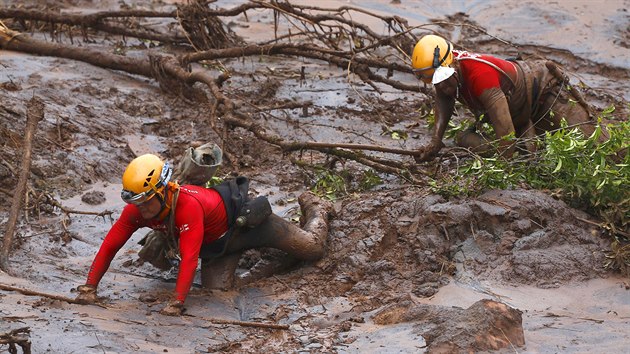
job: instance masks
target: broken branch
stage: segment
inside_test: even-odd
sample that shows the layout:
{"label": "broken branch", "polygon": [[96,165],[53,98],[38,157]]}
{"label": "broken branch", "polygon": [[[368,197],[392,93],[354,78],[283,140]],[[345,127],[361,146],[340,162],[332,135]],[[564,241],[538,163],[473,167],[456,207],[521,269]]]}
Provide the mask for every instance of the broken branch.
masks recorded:
{"label": "broken branch", "polygon": [[75,300],[75,299],[53,294],[45,293],[16,287],[4,284],[0,284],[0,290],[18,292],[25,295],[30,296],[38,296],[56,300],[62,301],[73,304],[83,304]]}
{"label": "broken branch", "polygon": [[26,117],[27,117],[24,141],[24,149],[21,168],[10,211],[6,231],[4,236],[2,248],[0,250],[0,269],[10,274],[8,260],[10,253],[15,229],[25,192],[31,165],[32,143],[33,136],[39,121],[43,119],[44,115],[44,103],[38,99],[34,97],[28,103]]}

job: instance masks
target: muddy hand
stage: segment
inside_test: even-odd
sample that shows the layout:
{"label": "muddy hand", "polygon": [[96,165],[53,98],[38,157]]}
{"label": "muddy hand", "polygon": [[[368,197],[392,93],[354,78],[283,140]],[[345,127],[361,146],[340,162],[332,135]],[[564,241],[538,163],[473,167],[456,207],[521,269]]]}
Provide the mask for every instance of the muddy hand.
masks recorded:
{"label": "muddy hand", "polygon": [[418,149],[417,153],[414,158],[417,163],[428,161],[434,158],[444,145],[441,141],[437,142],[431,142],[430,144]]}
{"label": "muddy hand", "polygon": [[82,285],[77,287],[79,294],[76,298],[75,301],[80,304],[95,304],[98,300],[97,296],[96,287],[92,285],[86,285]]}
{"label": "muddy hand", "polygon": [[161,314],[171,316],[178,316],[182,315],[183,311],[183,302],[182,302],[178,300],[171,300],[160,312]]}

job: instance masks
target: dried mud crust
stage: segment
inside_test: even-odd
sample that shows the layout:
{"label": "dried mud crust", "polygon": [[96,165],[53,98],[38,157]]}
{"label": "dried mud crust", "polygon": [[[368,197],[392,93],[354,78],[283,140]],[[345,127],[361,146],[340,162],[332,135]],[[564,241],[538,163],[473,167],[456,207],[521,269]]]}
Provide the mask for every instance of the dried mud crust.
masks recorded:
{"label": "dried mud crust", "polygon": [[476,198],[448,201],[439,196],[399,190],[373,194],[348,203],[332,222],[327,257],[317,264],[324,272],[315,277],[330,278],[317,280],[323,294],[380,297],[374,307],[398,297],[403,289],[421,297],[431,296],[453,276],[457,278],[473,278],[477,281],[490,280],[513,285],[528,284],[540,287],[553,287],[562,284],[605,276],[602,266],[604,258],[603,251],[609,247],[609,241],[601,236],[587,222],[588,216],[541,192],[532,190],[491,191]]}

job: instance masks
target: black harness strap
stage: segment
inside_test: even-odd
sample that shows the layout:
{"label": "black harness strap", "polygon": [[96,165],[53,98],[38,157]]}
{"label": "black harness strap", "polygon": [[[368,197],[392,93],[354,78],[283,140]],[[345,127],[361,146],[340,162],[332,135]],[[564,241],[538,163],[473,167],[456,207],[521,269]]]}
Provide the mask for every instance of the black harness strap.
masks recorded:
{"label": "black harness strap", "polygon": [[248,199],[249,178],[240,176],[233,179],[231,179],[211,188],[217,191],[223,200],[227,215],[228,223],[228,231],[219,239],[209,244],[201,246],[199,257],[203,259],[215,258],[224,254],[227,244],[235,229],[237,219],[243,206]]}

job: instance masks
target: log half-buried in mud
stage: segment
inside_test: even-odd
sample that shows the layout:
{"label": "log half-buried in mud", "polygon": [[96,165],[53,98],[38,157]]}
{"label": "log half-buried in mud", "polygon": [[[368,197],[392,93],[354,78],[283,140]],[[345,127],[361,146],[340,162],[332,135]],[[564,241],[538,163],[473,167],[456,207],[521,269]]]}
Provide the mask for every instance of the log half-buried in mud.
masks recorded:
{"label": "log half-buried in mud", "polygon": [[10,253],[15,229],[25,192],[31,165],[32,144],[32,140],[38,124],[44,117],[44,103],[35,97],[28,102],[26,118],[27,118],[24,140],[24,148],[20,172],[11,207],[2,246],[0,250],[0,269],[10,274],[8,260]]}
{"label": "log half-buried in mud", "polygon": [[[280,54],[311,57],[297,46],[290,44],[280,44],[264,46],[257,45],[202,52],[197,56],[192,55],[179,58],[155,55],[144,59],[130,58],[88,48],[82,48],[41,41],[3,27],[0,22],[0,48],[33,54],[67,58],[81,61],[104,68],[123,71],[155,79],[165,87],[190,86],[198,82],[207,86],[215,100],[213,111],[218,111],[218,106],[223,105],[222,113],[226,123],[246,128],[259,138],[288,151],[293,150],[297,144],[302,149],[318,150],[325,153],[353,160],[379,171],[391,174],[406,175],[409,179],[408,172],[412,166],[408,166],[397,161],[391,161],[348,151],[353,149],[383,151],[381,147],[367,147],[363,145],[352,146],[348,145],[339,146],[348,150],[341,150],[334,146],[321,146],[316,142],[299,143],[287,142],[280,137],[261,133],[264,129],[253,122],[249,115],[237,110],[242,104],[227,97],[220,89],[219,79],[212,78],[207,71],[197,70],[191,72],[184,67],[191,59],[200,60],[222,57],[235,57],[239,54],[246,55]],[[359,64],[364,69],[356,71],[369,84],[374,77],[366,64]],[[330,56],[323,56],[319,59],[342,63],[346,59]],[[392,150],[388,152],[404,155],[416,155],[417,151]]]}
{"label": "log half-buried in mud", "polygon": [[0,49],[12,50],[31,54],[65,58],[82,61],[99,67],[124,71],[133,74],[152,77],[151,67],[148,62],[138,59],[115,55],[89,48],[77,48],[70,46],[38,40],[24,34],[9,29],[0,23]]}

